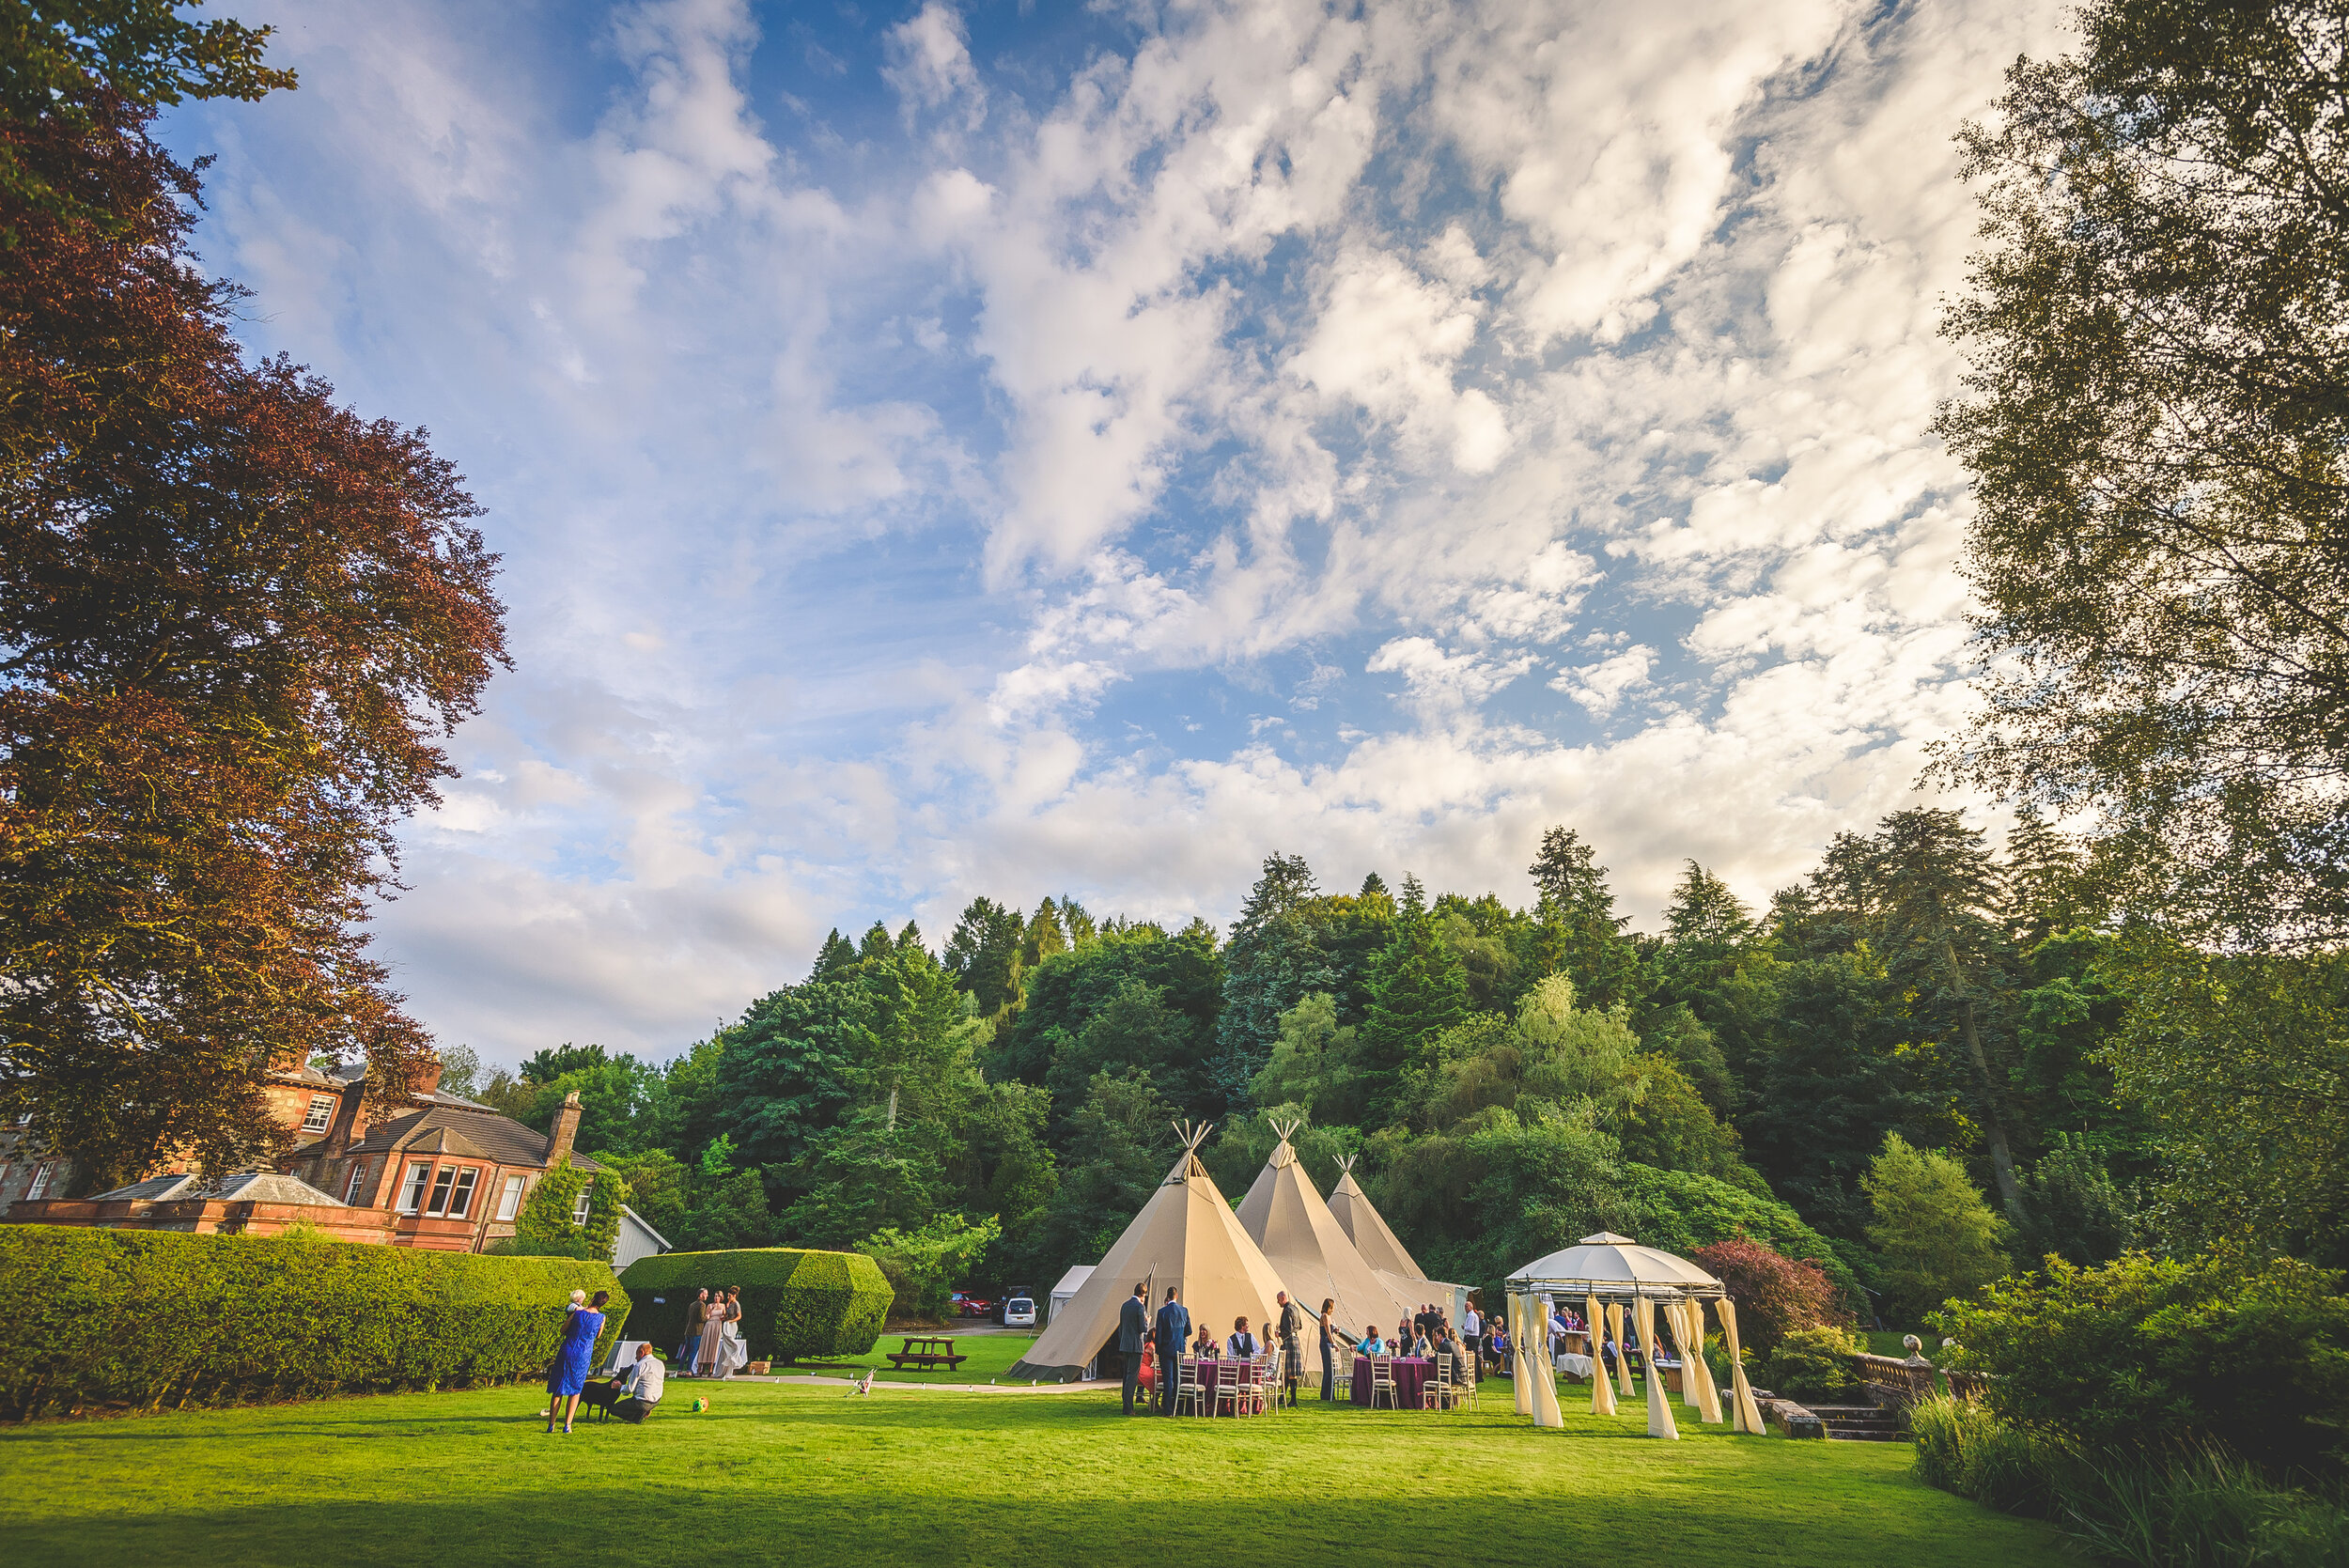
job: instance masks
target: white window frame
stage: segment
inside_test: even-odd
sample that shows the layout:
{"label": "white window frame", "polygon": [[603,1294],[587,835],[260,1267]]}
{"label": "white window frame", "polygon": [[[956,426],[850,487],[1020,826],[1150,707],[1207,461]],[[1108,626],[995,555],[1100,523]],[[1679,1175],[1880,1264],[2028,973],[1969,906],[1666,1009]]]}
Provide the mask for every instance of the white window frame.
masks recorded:
{"label": "white window frame", "polygon": [[26,1201],[38,1201],[43,1198],[50,1183],[53,1168],[50,1163],[44,1162],[37,1167],[28,1184],[24,1197]]}
{"label": "white window frame", "polygon": [[450,1193],[447,1214],[452,1219],[468,1219],[480,1174],[480,1168],[465,1167],[459,1171],[456,1183]]}
{"label": "white window frame", "polygon": [[527,1187],[527,1179],[523,1174],[507,1174],[503,1184],[495,1213],[495,1219],[501,1222],[513,1220],[518,1213]]}
{"label": "white window frame", "polygon": [[345,1204],[355,1204],[368,1170],[368,1161],[361,1160],[352,1167],[347,1185],[345,1200]]}
{"label": "white window frame", "polygon": [[330,1128],[339,1102],[334,1095],[313,1095],[300,1127],[301,1131],[322,1132]]}
{"label": "white window frame", "polygon": [[572,1221],[575,1227],[584,1227],[590,1213],[593,1186],[591,1182],[581,1189],[575,1202]]}
{"label": "white window frame", "polygon": [[429,1217],[441,1217],[446,1214],[458,1170],[454,1165],[443,1165],[438,1168],[431,1185],[430,1194],[423,1212]]}
{"label": "white window frame", "polygon": [[412,1215],[420,1212],[426,1189],[428,1186],[432,1168],[430,1162],[417,1161],[410,1164],[402,1183],[398,1203],[398,1212]]}

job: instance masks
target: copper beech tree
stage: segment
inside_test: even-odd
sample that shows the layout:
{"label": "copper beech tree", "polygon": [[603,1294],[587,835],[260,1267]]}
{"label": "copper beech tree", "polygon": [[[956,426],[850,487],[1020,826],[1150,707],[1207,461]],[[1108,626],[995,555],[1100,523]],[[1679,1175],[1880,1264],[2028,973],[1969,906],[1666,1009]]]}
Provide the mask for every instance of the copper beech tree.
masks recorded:
{"label": "copper beech tree", "polygon": [[272,1063],[364,1055],[380,1088],[412,1081],[429,1044],[365,950],[368,904],[396,886],[395,827],[453,772],[437,739],[472,712],[505,647],[495,562],[471,520],[479,511],[421,432],[355,416],[321,380],[281,359],[248,363],[229,331],[241,289],[199,272],[189,250],[196,177],[148,139],[147,106],[100,96],[77,124],[58,116],[0,125],[15,165],[67,201],[0,194],[0,219],[19,239],[0,254],[0,1109],[32,1113],[39,1136],[77,1161],[84,1190],[179,1157],[220,1170],[269,1156],[283,1136],[261,1112],[260,1091]]}

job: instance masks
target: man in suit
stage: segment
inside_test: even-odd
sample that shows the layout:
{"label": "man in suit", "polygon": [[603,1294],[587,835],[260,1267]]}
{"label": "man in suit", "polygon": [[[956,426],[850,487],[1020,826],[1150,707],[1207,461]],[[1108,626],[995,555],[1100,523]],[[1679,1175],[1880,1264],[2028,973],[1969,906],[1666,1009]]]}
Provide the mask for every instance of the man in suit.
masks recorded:
{"label": "man in suit", "polygon": [[1133,1415],[1143,1358],[1148,1351],[1149,1316],[1146,1299],[1147,1282],[1137,1282],[1129,1298],[1123,1304],[1115,1344],[1124,1363],[1124,1414]]}
{"label": "man in suit", "polygon": [[1190,1316],[1179,1301],[1179,1288],[1169,1286],[1164,1303],[1157,1314],[1156,1332],[1159,1366],[1159,1395],[1160,1415],[1170,1416],[1174,1413],[1174,1390],[1179,1360],[1191,1329]]}
{"label": "man in suit", "polygon": [[1278,1312],[1274,1326],[1282,1357],[1282,1378],[1287,1404],[1295,1406],[1301,1374],[1301,1332],[1302,1315],[1298,1306],[1283,1290],[1276,1295]]}

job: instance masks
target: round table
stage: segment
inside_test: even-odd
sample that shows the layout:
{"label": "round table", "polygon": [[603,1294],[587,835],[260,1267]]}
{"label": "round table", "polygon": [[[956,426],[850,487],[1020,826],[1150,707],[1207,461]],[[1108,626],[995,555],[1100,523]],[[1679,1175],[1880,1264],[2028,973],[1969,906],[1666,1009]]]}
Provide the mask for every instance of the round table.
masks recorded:
{"label": "round table", "polygon": [[[1393,1358],[1391,1361],[1397,1398],[1402,1408],[1418,1409],[1422,1407],[1423,1392],[1433,1364],[1429,1358]],[[1370,1358],[1358,1356],[1354,1359],[1350,1397],[1353,1404],[1365,1406],[1370,1405],[1372,1371]]]}

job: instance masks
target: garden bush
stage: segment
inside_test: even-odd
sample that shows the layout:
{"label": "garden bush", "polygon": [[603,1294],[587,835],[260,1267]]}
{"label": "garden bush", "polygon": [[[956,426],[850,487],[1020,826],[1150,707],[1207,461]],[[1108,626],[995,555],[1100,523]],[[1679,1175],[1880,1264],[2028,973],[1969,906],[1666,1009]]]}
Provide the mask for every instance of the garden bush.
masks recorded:
{"label": "garden bush", "polygon": [[791,1249],[748,1249],[708,1252],[671,1252],[638,1260],[622,1275],[637,1304],[633,1320],[643,1336],[668,1349],[683,1338],[687,1308],[699,1287],[742,1287],[742,1331],[753,1358],[786,1361],[863,1355],[876,1345],[894,1295],[878,1264],[862,1254]]}
{"label": "garden bush", "polygon": [[1961,1343],[1950,1365],[1997,1374],[1985,1397],[2003,1419],[2081,1453],[2173,1452],[2211,1441],[2283,1479],[2296,1472],[2336,1482],[2349,1469],[2349,1299],[2341,1295],[2341,1276],[2284,1258],[2261,1264],[2216,1256],[2173,1262],[2134,1252],[2107,1266],[2087,1270],[2052,1259],[2046,1272],[1999,1281],[1973,1302],[1953,1302],[1933,1321]]}
{"label": "garden bush", "polygon": [[2080,1453],[2003,1420],[1983,1403],[1938,1396],[1916,1404],[1908,1413],[1919,1479],[2010,1513],[2051,1519],[2092,1557],[2145,1568],[2328,1568],[2349,1560],[2349,1513],[2338,1497],[2279,1483],[2214,1442],[2190,1442],[2164,1451]]}
{"label": "garden bush", "polygon": [[149,1408],[471,1385],[539,1375],[561,1342],[565,1298],[572,1288],[614,1291],[599,1356],[618,1341],[630,1309],[607,1264],[565,1259],[501,1258],[326,1240],[313,1233],[257,1237],[28,1225],[0,1226],[0,1320],[13,1323],[17,1349],[0,1361],[0,1411],[20,1419],[96,1408]]}
{"label": "garden bush", "polygon": [[1847,1326],[1852,1319],[1843,1307],[1843,1294],[1823,1265],[1812,1259],[1794,1260],[1742,1234],[1690,1250],[1689,1259],[1722,1281],[1735,1306],[1741,1349],[1765,1355],[1789,1334],[1802,1329]]}
{"label": "garden bush", "polygon": [[1795,1329],[1781,1338],[1761,1363],[1761,1379],[1774,1393],[1806,1403],[1839,1404],[1858,1392],[1859,1387],[1854,1358],[1864,1348],[1855,1335],[1841,1327],[1822,1326]]}

